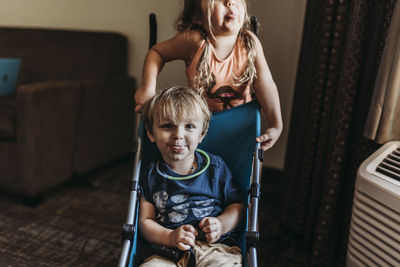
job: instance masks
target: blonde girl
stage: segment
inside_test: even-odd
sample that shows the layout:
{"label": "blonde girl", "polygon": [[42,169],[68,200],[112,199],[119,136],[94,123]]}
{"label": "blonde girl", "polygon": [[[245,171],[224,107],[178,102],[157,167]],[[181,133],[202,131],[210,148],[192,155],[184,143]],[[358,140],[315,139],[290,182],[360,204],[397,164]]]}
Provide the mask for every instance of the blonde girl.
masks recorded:
{"label": "blonde girl", "polygon": [[250,24],[245,0],[184,0],[184,8],[176,24],[178,32],[173,38],[155,45],[148,52],[144,62],[141,87],[137,91],[135,95],[136,106],[135,111],[140,112],[143,106],[156,92],[156,83],[158,75],[166,62],[179,59],[184,61],[186,66],[186,73],[190,87],[200,92],[206,99],[211,111],[216,112],[251,101],[254,93],[268,122],[268,127],[264,133],[255,140],[261,144],[261,148],[265,151],[273,146],[282,132],[282,122],[279,97],[277,89],[266,61],[260,41],[250,30]]}

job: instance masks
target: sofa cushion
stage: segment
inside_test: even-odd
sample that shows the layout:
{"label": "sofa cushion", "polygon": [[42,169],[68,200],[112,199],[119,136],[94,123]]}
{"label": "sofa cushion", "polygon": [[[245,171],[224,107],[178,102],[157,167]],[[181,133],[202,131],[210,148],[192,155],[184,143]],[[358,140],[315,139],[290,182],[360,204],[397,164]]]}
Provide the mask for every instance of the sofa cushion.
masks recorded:
{"label": "sofa cushion", "polygon": [[89,32],[65,30],[0,27],[0,58],[21,58],[21,66],[18,78],[16,95],[12,97],[0,97],[0,183],[0,190],[10,192],[29,197],[34,197],[66,181],[77,173],[89,171],[131,152],[133,127],[133,80],[127,77],[127,38],[121,34],[108,32]]}
{"label": "sofa cushion", "polygon": [[16,107],[15,102],[16,102],[14,94],[10,96],[0,96],[0,140],[3,141],[15,141],[16,137]]}
{"label": "sofa cushion", "polygon": [[134,121],[133,98],[135,85],[133,79],[125,76],[119,76],[115,77],[106,77],[101,79],[81,80],[81,103],[76,141],[76,148],[74,157],[73,168],[76,173],[81,174],[107,163],[130,154],[132,150]]}

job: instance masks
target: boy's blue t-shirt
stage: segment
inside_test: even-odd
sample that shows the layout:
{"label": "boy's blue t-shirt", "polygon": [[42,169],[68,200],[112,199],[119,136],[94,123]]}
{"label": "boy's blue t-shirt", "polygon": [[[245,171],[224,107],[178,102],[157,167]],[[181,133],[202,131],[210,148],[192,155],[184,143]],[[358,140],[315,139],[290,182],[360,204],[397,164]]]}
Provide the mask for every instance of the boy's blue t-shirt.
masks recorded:
{"label": "boy's blue t-shirt", "polygon": [[[244,193],[240,189],[234,180],[230,171],[225,162],[218,156],[207,153],[210,158],[210,165],[206,171],[196,177],[186,180],[172,180],[159,175],[156,169],[157,160],[151,161],[146,169],[144,167],[140,180],[140,184],[142,188],[144,197],[148,202],[152,203],[156,211],[156,221],[161,225],[170,229],[175,229],[184,224],[190,224],[196,227],[203,217],[217,217],[230,205],[234,203],[243,203],[245,198]],[[185,176],[174,173],[160,158],[159,163],[159,168],[161,172],[171,176],[178,177]],[[206,160],[200,152],[195,152],[196,154],[198,165],[197,171],[201,170],[206,164]]]}

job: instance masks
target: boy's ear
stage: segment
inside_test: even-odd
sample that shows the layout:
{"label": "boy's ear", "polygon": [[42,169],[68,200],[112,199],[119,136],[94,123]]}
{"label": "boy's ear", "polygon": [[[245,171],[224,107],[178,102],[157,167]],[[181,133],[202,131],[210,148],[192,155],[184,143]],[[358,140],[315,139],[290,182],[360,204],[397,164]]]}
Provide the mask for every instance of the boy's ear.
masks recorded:
{"label": "boy's ear", "polygon": [[206,135],[207,131],[204,131],[201,135],[199,139],[199,145],[201,143]]}
{"label": "boy's ear", "polygon": [[148,129],[148,128],[149,127],[145,126],[147,134],[148,137],[151,142],[155,142],[155,138],[154,137]]}

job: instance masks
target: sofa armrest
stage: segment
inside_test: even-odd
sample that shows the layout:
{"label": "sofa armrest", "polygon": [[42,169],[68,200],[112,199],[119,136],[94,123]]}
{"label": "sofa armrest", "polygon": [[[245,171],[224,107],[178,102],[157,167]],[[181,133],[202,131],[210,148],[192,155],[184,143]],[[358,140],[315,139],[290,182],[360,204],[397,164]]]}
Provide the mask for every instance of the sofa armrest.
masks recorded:
{"label": "sofa armrest", "polygon": [[[35,196],[38,192],[42,192],[66,180],[72,176],[72,156],[75,143],[80,95],[80,84],[76,81],[63,81],[61,82],[46,82],[20,85],[17,89],[16,98],[16,119],[17,143],[21,146],[20,153],[21,161],[23,164],[24,177],[25,181],[21,181],[24,185],[24,190],[29,190],[23,194],[30,196]],[[40,177],[40,181],[34,180],[33,177]]]}

